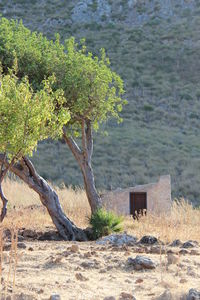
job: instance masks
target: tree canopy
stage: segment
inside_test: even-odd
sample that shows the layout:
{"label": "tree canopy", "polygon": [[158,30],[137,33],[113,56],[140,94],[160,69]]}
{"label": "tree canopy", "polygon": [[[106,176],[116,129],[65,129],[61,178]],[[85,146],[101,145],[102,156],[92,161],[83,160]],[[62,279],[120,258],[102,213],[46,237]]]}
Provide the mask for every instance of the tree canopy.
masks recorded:
{"label": "tree canopy", "polygon": [[106,121],[109,116],[117,117],[120,122],[118,114],[122,109],[122,105],[126,103],[121,97],[123,93],[123,83],[120,77],[116,73],[111,70],[109,60],[106,56],[105,52],[102,48],[100,58],[87,51],[83,39],[80,44],[75,43],[74,38],[67,39],[62,46],[57,33],[55,41],[49,40],[40,33],[32,32],[23,25],[22,21],[8,20],[3,17],[0,21],[0,60],[2,63],[4,73],[13,66],[14,61],[17,60],[17,64],[18,68],[17,75],[20,78],[27,76],[32,88],[36,90],[40,89],[44,79],[54,74],[56,78],[56,83],[54,89],[63,89],[65,98],[65,106],[69,108],[71,116],[71,125],[73,124],[73,132],[77,133],[77,127],[79,127],[80,119],[84,118],[91,121],[96,129],[101,122]]}
{"label": "tree canopy", "polygon": [[[0,152],[4,153],[11,159],[19,160],[22,156],[31,155],[33,151],[36,147],[38,142],[49,137],[56,138],[62,135],[62,128],[69,120],[70,116],[68,110],[62,106],[64,101],[63,92],[60,90],[53,92],[51,86],[53,82],[53,78],[43,81],[43,87],[40,91],[34,92],[30,86],[27,76],[20,81],[12,72],[9,74],[0,76],[0,138]],[[60,106],[58,111],[55,103]]]}

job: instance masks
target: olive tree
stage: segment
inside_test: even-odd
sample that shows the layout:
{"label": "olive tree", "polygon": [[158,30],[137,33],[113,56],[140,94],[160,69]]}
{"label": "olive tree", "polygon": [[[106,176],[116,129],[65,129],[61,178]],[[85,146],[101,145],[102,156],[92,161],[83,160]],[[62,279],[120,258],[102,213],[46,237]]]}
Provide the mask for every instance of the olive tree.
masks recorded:
{"label": "olive tree", "polygon": [[[120,123],[121,119],[118,114],[122,109],[122,105],[126,103],[121,97],[124,92],[122,79],[116,73],[111,70],[109,59],[106,57],[104,49],[102,49],[100,58],[87,51],[83,40],[80,45],[76,44],[73,37],[65,42],[66,58],[65,68],[63,71],[64,74],[61,85],[67,102],[66,102],[71,114],[70,122],[64,128],[63,133],[63,137],[78,163],[82,173],[86,192],[91,208],[92,212],[102,205],[101,200],[96,190],[92,166],[93,142],[93,130],[98,131],[101,124],[111,117],[115,117]],[[79,143],[75,140],[79,138]]]}
{"label": "olive tree", "polygon": [[92,166],[93,140],[93,130],[98,131],[101,123],[106,121],[109,117],[114,117],[121,121],[118,114],[122,109],[122,107],[125,102],[121,97],[123,93],[123,83],[119,76],[110,68],[109,61],[105,54],[105,50],[101,50],[101,54],[100,58],[87,51],[83,41],[78,45],[75,43],[74,38],[69,39],[62,45],[59,40],[59,36],[57,34],[55,42],[50,41],[41,34],[36,33],[29,30],[20,22],[3,18],[0,22],[0,59],[2,62],[4,74],[7,72],[7,68],[12,66],[16,58],[18,65],[18,77],[28,76],[32,87],[36,91],[40,90],[42,81],[50,76],[54,74],[57,79],[53,89],[62,89],[64,94],[64,101],[63,106],[69,110],[71,118],[69,122],[63,128],[63,138],[75,157],[81,170],[83,176],[85,188],[92,212],[101,205],[101,200],[96,190]]}
{"label": "olive tree", "polygon": [[[64,108],[63,104],[65,100],[62,90],[53,91],[51,87],[54,83],[53,78],[43,81],[41,91],[34,92],[31,88],[27,78],[20,80],[11,72],[9,74],[0,76],[0,142],[1,162],[2,160],[0,175],[0,194],[3,204],[1,215],[2,222],[6,214],[7,201],[2,189],[2,183],[8,171],[16,169],[19,176],[27,182],[29,186],[38,192],[42,202],[46,207],[51,217],[59,232],[66,238],[66,234],[63,230],[63,224],[68,230],[68,235],[72,238],[74,235],[74,230],[79,231],[73,224],[63,213],[60,205],[58,199],[55,199],[57,195],[55,194],[53,199],[48,195],[55,193],[37,174],[32,164],[25,156],[31,156],[36,147],[38,142],[47,138],[56,138],[62,135],[62,128],[70,120],[70,115],[68,109]],[[30,170],[32,176],[24,176],[25,167]],[[21,161],[21,166],[18,170],[17,163]],[[43,189],[38,189],[38,185],[43,185]]]}

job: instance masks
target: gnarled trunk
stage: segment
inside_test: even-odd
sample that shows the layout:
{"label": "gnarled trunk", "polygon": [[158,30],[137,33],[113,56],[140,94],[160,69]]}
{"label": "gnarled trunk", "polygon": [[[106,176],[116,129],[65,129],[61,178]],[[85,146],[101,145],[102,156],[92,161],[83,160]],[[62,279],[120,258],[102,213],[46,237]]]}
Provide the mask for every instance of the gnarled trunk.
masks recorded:
{"label": "gnarled trunk", "polygon": [[[37,173],[32,163],[28,158],[24,157],[20,162],[11,166],[10,170],[27,184],[32,189],[38,194],[42,203],[47,209],[50,216],[60,235],[66,240],[75,240],[82,241],[87,240],[87,237],[83,230],[75,226],[75,224],[70,220],[65,215],[60,204],[58,196],[54,189],[40,176]],[[0,164],[2,164],[4,159],[4,155],[0,154]],[[9,164],[6,161],[5,164]]]}

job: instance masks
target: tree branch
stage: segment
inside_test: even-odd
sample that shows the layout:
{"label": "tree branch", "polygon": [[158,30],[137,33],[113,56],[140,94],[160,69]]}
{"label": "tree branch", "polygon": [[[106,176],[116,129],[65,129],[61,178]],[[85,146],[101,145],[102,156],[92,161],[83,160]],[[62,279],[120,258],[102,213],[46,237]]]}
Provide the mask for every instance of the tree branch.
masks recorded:
{"label": "tree branch", "polygon": [[87,142],[88,156],[89,161],[91,161],[91,159],[93,152],[93,143],[92,128],[91,122],[92,121],[88,120],[86,122],[87,127],[86,128],[86,138]]}
{"label": "tree branch", "polygon": [[88,150],[87,145],[86,134],[85,125],[85,121],[86,120],[82,119],[81,124],[82,140],[82,147],[83,151],[84,159],[88,160]]}
{"label": "tree branch", "polygon": [[63,130],[63,137],[68,146],[72,152],[76,160],[80,163],[82,161],[83,157],[83,155],[79,147],[76,142],[75,142],[73,138],[69,137],[67,137],[67,136],[64,129]]}

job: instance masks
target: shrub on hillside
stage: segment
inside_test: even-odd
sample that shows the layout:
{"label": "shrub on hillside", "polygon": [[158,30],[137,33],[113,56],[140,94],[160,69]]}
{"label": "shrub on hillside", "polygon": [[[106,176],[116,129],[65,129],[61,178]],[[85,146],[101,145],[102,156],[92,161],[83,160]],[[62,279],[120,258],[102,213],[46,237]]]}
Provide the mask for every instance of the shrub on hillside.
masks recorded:
{"label": "shrub on hillside", "polygon": [[90,222],[91,227],[92,225],[92,230],[93,234],[92,234],[94,239],[97,239],[103,236],[108,235],[114,232],[118,232],[122,231],[122,225],[123,217],[121,216],[119,216],[112,212],[106,211],[105,209],[101,208],[97,210],[91,215]]}

